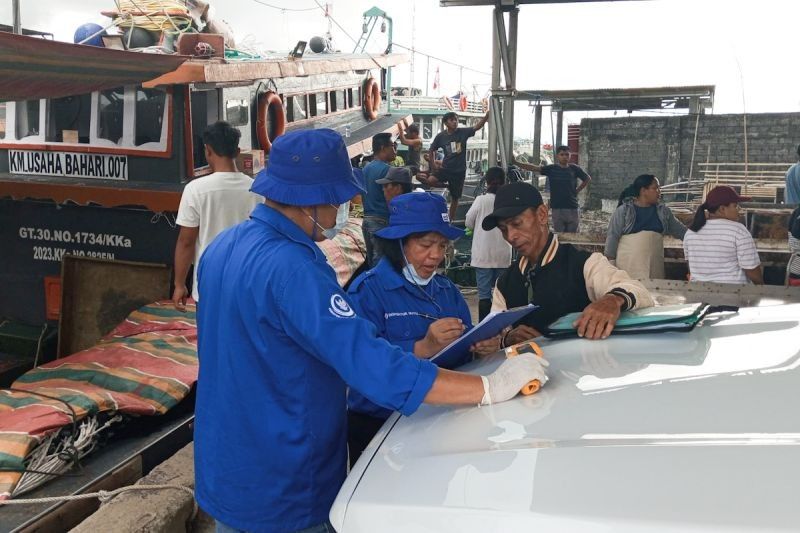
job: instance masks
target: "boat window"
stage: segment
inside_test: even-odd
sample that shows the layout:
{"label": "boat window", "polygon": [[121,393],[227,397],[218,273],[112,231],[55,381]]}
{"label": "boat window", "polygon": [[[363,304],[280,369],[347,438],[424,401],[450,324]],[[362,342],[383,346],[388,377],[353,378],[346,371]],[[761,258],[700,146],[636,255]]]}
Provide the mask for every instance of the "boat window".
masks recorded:
{"label": "boat window", "polygon": [[347,90],[342,90],[340,91],[335,91],[335,99],[332,103],[335,111],[341,111],[347,109]]}
{"label": "boat window", "polygon": [[323,92],[309,95],[309,100],[312,106],[310,116],[318,116],[323,115],[327,113],[327,93]]}
{"label": "boat window", "polygon": [[0,102],[0,139],[5,139],[6,123],[6,105],[4,102]]}
{"label": "boat window", "polygon": [[356,89],[350,88],[348,91],[348,108],[355,107],[360,107],[360,89]]}
{"label": "boat window", "polygon": [[234,127],[246,126],[249,121],[249,102],[245,99],[231,99],[226,101],[226,120]]}
{"label": "boat window", "polygon": [[207,126],[214,123],[219,119],[221,103],[221,88],[209,90],[193,90],[191,93],[191,117],[193,156],[195,169],[206,167],[208,163],[205,156],[205,149],[202,136]]}
{"label": "boat window", "polygon": [[425,118],[421,120],[422,128],[422,136],[425,140],[432,139],[434,135],[433,132],[433,119],[429,118]]}
{"label": "boat window", "polygon": [[39,122],[40,100],[24,101],[16,102],[16,139],[21,139],[30,136],[39,136]]}
{"label": "boat window", "polygon": [[307,108],[306,95],[296,95],[288,97],[288,101],[287,104],[289,113],[287,118],[289,122],[293,122],[306,119],[307,117]]}
{"label": "boat window", "polygon": [[48,117],[45,141],[50,142],[77,143],[89,143],[89,134],[91,118],[91,93],[82,95],[70,96],[50,100],[47,109]]}
{"label": "boat window", "polygon": [[117,87],[117,88],[101,91],[98,96],[98,137],[112,142],[118,144],[123,134],[124,91],[124,87]]}
{"label": "boat window", "polygon": [[166,92],[159,89],[146,89],[139,87],[136,90],[135,111],[135,145],[138,146],[151,142],[160,143],[163,123],[164,109],[166,101]]}

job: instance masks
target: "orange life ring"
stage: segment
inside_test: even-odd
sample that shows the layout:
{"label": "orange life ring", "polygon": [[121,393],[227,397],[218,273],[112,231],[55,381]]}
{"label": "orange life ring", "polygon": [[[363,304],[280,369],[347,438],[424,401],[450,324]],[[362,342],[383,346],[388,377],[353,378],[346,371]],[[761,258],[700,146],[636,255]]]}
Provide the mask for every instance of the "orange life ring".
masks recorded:
{"label": "orange life ring", "polygon": [[380,87],[374,78],[369,78],[365,80],[362,89],[362,108],[364,116],[370,121],[377,118],[381,103]]}
{"label": "orange life ring", "polygon": [[468,101],[466,97],[467,96],[462,95],[459,99],[459,109],[462,111],[466,111],[466,110],[468,106]]}
{"label": "orange life ring", "polygon": [[451,111],[455,110],[454,109],[454,106],[451,98],[449,97],[446,96],[442,97],[444,101],[445,107]]}
{"label": "orange life ring", "polygon": [[282,101],[279,95],[272,91],[267,91],[258,96],[258,101],[256,127],[257,138],[260,146],[265,153],[269,153],[274,139],[285,132],[286,122],[286,117]]}

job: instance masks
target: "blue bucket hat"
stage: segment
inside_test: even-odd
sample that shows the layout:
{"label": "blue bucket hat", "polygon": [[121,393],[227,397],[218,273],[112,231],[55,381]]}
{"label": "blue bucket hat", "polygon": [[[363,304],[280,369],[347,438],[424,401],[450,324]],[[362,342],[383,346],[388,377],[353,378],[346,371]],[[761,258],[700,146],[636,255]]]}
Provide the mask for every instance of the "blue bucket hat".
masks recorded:
{"label": "blue bucket hat", "polygon": [[400,195],[391,200],[389,207],[389,225],[375,233],[379,237],[387,239],[400,239],[414,233],[438,232],[450,240],[456,240],[464,235],[464,230],[450,225],[446,202],[442,196],[426,192],[413,192]]}
{"label": "blue bucket hat", "polygon": [[350,200],[356,195],[363,192],[363,188],[351,164],[344,141],[340,134],[330,129],[313,129],[292,132],[279,136],[273,143],[266,167],[256,175],[250,190],[271,200],[288,205],[305,206],[328,204],[338,205]]}

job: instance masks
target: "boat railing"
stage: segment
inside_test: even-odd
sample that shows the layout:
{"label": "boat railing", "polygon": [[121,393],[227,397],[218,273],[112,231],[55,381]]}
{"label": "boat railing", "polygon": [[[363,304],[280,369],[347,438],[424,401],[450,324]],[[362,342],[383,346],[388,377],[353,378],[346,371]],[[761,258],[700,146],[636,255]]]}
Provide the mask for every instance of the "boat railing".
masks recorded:
{"label": "boat railing", "polygon": [[469,115],[483,115],[485,111],[484,103],[480,101],[467,101],[466,108],[462,110],[460,107],[459,97],[437,96],[397,96],[393,95],[391,98],[391,110],[411,110],[440,111],[444,113],[451,111]]}

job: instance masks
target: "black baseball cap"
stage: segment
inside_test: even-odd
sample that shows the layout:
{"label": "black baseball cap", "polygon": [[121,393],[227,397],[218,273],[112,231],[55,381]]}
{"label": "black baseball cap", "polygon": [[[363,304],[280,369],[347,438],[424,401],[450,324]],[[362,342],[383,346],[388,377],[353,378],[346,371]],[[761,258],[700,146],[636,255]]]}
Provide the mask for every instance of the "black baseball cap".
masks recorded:
{"label": "black baseball cap", "polygon": [[403,183],[412,184],[412,175],[410,169],[406,167],[390,167],[385,177],[374,182],[381,185],[392,183]]}
{"label": "black baseball cap", "polygon": [[536,208],[544,203],[541,194],[533,185],[523,182],[516,182],[500,187],[497,192],[494,203],[494,211],[483,219],[482,226],[485,231],[489,231],[497,227],[499,221],[517,216],[528,208]]}

